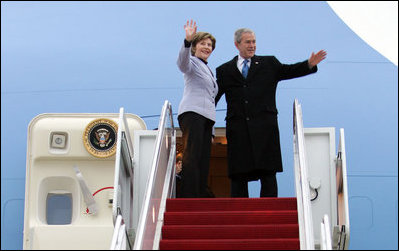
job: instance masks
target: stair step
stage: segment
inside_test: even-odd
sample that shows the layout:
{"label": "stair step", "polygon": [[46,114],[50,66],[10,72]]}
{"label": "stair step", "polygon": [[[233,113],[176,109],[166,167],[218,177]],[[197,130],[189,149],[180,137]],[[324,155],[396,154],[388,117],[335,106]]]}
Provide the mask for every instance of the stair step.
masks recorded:
{"label": "stair step", "polygon": [[285,198],[203,198],[197,199],[191,198],[186,198],[168,199],[166,205],[166,211],[169,212],[197,211],[250,211],[256,210],[258,211],[265,210],[277,210],[281,209],[286,210],[297,210],[297,205],[296,198],[287,197]]}
{"label": "stair step", "polygon": [[162,237],[159,248],[163,250],[255,250],[300,250],[298,218],[296,198],[186,198],[179,198],[177,199],[168,199],[166,205],[166,211],[164,214],[164,224],[162,230]]}
{"label": "stair step", "polygon": [[271,224],[267,225],[165,225],[162,230],[162,238],[165,239],[262,239],[285,238],[299,238],[299,229],[298,224]]}
{"label": "stair step", "polygon": [[164,225],[229,225],[233,224],[237,225],[260,224],[297,224],[298,222],[296,210],[280,210],[278,211],[218,211],[188,212],[165,212],[164,217]]}
{"label": "stair step", "polygon": [[299,239],[295,238],[291,238],[287,239],[215,239],[202,239],[200,240],[196,239],[174,240],[160,240],[160,250],[175,250],[179,249],[190,250],[257,250],[266,250],[264,249],[273,250],[299,250],[300,248]]}

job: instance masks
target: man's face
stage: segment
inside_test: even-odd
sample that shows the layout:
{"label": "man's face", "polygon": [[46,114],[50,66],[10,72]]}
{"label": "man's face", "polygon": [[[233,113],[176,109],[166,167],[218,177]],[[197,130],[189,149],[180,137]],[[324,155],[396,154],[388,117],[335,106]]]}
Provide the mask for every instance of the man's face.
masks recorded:
{"label": "man's face", "polygon": [[235,42],[235,45],[239,51],[240,54],[242,58],[248,59],[254,56],[256,49],[256,39],[254,34],[252,33],[243,33],[242,36],[241,42],[239,43]]}
{"label": "man's face", "polygon": [[182,170],[182,161],[180,160],[181,161],[177,161],[176,164],[176,173],[179,174]]}

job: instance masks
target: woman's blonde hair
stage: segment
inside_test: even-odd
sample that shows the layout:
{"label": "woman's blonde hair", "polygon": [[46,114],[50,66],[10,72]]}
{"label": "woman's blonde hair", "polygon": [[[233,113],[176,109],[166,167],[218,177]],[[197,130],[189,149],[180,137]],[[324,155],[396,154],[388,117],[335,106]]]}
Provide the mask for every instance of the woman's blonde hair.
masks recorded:
{"label": "woman's blonde hair", "polygon": [[197,32],[194,36],[192,41],[191,52],[192,56],[196,55],[195,54],[196,47],[197,43],[205,39],[209,38],[212,42],[212,52],[215,48],[216,44],[216,40],[210,33],[204,32]]}

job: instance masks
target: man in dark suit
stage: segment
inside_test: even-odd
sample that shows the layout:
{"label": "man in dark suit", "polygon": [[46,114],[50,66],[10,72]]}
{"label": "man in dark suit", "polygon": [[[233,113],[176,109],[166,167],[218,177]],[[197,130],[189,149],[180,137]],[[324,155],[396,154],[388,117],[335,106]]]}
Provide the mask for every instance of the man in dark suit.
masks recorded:
{"label": "man in dark suit", "polygon": [[216,100],[217,103],[224,93],[227,104],[226,125],[226,135],[228,143],[228,174],[231,181],[231,197],[248,197],[248,181],[261,180],[261,197],[277,197],[278,193],[276,176],[276,172],[283,172],[282,165],[276,103],[275,98],[277,85],[279,81],[303,76],[317,72],[317,64],[326,57],[326,52],[322,50],[317,53],[312,53],[309,59],[295,64],[282,64],[273,56],[255,56],[256,46],[255,34],[252,30],[244,28],[236,31],[234,39],[239,54],[230,61],[223,64],[216,69],[217,81],[219,88]]}

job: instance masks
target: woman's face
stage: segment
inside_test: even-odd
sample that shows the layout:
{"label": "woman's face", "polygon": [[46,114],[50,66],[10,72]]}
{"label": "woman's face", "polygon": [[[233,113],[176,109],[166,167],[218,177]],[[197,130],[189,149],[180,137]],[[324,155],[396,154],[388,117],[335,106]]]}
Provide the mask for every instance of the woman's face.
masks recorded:
{"label": "woman's face", "polygon": [[205,61],[207,61],[208,57],[211,55],[212,51],[212,42],[210,38],[207,38],[200,41],[196,44],[195,51],[195,56],[204,60]]}

